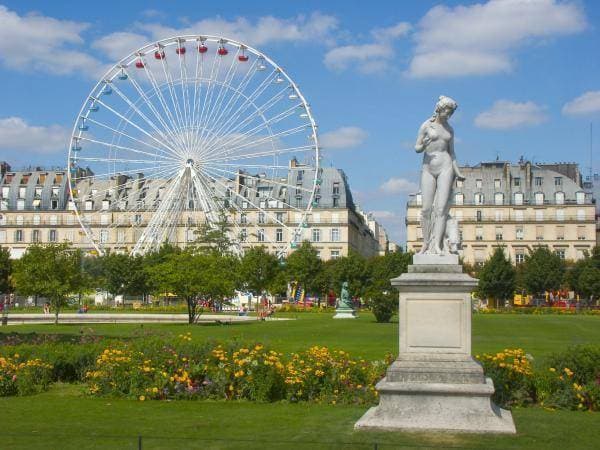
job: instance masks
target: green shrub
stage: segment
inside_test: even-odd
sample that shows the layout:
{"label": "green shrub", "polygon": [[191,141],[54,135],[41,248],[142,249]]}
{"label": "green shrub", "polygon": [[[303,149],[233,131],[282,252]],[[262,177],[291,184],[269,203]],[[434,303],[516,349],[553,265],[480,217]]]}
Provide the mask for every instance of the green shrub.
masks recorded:
{"label": "green shrub", "polygon": [[50,383],[52,366],[49,364],[39,359],[28,359],[17,353],[9,357],[0,357],[0,396],[27,395],[38,393],[47,389]]}
{"label": "green shrub", "polygon": [[386,323],[390,321],[395,312],[397,312],[398,306],[398,301],[397,296],[392,293],[376,293],[369,299],[369,305],[378,323]]}

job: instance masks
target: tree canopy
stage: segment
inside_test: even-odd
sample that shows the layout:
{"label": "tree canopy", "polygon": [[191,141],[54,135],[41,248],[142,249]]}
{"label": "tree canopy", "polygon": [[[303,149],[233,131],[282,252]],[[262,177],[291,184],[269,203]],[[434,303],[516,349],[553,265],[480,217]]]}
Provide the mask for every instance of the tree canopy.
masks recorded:
{"label": "tree canopy", "polygon": [[549,250],[547,247],[542,246],[534,249],[530,254],[525,257],[524,263],[520,266],[522,283],[527,291],[531,294],[541,296],[545,291],[556,290],[560,288],[563,281],[565,270],[565,265],[563,260],[555,253]]}
{"label": "tree canopy", "polygon": [[511,262],[507,257],[503,248],[497,247],[491,257],[485,263],[479,272],[478,290],[481,295],[490,299],[492,307],[497,307],[500,301],[506,299],[512,299],[515,290],[516,282],[516,272]]}

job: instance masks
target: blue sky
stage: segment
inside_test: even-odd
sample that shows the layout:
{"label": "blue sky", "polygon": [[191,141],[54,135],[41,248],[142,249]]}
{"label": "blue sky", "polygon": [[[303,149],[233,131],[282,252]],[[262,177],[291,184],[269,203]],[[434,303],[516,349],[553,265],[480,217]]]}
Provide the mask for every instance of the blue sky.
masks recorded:
{"label": "blue sky", "polygon": [[[327,163],[345,169],[360,207],[377,215],[395,241],[404,241],[403,219],[407,194],[417,189],[420,158],[412,148],[419,125],[430,115],[438,94],[453,96],[460,106],[452,121],[456,134],[456,153],[461,164],[499,158],[514,161],[521,156],[536,161],[577,161],[586,175],[589,169],[589,124],[593,121],[600,141],[600,34],[600,4],[594,1],[514,0],[468,2],[322,1],[169,2],[105,0],[96,6],[84,2],[10,1],[0,5],[0,76],[3,88],[0,104],[0,155],[16,167],[28,164],[65,165],[70,127],[102,68],[145,43],[182,32],[216,34],[236,38],[262,50],[288,71],[309,101],[318,124]],[[598,151],[594,152],[595,171],[600,169]]]}

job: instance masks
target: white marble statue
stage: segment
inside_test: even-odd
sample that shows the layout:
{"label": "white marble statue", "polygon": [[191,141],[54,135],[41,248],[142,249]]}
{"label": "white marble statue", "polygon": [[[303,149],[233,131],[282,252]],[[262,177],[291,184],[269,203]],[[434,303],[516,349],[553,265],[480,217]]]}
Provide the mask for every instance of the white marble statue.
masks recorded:
{"label": "white marble statue", "polygon": [[450,198],[455,177],[464,180],[456,161],[454,150],[454,130],[447,121],[457,108],[457,103],[451,98],[444,96],[440,96],[435,108],[433,116],[424,122],[420,128],[415,148],[418,153],[424,152],[421,176],[422,212],[423,247],[419,253],[424,254],[430,254],[445,255],[450,253],[457,254],[457,246],[451,246],[446,236],[447,221],[454,220],[448,217]]}

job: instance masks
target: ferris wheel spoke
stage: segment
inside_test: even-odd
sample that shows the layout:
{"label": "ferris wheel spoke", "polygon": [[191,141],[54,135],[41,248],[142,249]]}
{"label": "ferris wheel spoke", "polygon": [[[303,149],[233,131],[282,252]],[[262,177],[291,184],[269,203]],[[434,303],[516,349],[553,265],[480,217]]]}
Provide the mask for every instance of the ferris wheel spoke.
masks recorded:
{"label": "ferris wheel spoke", "polygon": [[[93,173],[93,174],[80,177],[73,177],[73,180],[77,182],[93,179],[107,179],[114,176],[118,175],[122,175],[138,173],[141,171],[156,171],[161,169],[154,164],[150,166],[139,168],[115,171],[108,172],[97,174]],[[179,166],[179,164],[174,164],[174,166]]]}
{"label": "ferris wheel spoke", "polygon": [[[133,178],[128,181],[112,186],[108,188],[96,191],[96,193],[89,193],[85,194],[85,198],[98,199],[105,197],[112,191],[130,187],[141,182],[145,182],[150,180],[155,181],[155,178],[152,178],[149,176],[144,176],[139,178]],[[159,175],[167,176],[176,171],[175,167],[168,168],[160,170],[156,170],[152,175],[155,177]],[[163,183],[164,179],[159,182]],[[156,187],[154,184],[152,188]]]}
{"label": "ferris wheel spoke", "polygon": [[[270,184],[291,189],[298,190],[312,194],[313,190],[302,187],[297,185],[293,185],[281,182],[276,181],[267,177],[259,179],[261,181]],[[217,170],[221,172],[226,173],[233,175],[238,175],[239,172],[233,171],[218,167],[214,167],[214,170]],[[232,164],[233,167],[238,167],[242,169],[249,168],[256,168],[257,166],[248,166],[237,164]],[[274,166],[258,166],[269,168]],[[287,169],[287,166],[280,166]]]}
{"label": "ferris wheel spoke", "polygon": [[294,135],[307,129],[307,125],[300,125],[300,126],[285,130],[272,134],[262,137],[253,141],[247,142],[237,146],[228,148],[223,145],[223,154],[230,154],[237,150],[257,147],[260,144],[271,141],[272,142],[276,139],[282,138],[282,137]]}
{"label": "ferris wheel spoke", "polygon": [[206,127],[212,129],[211,124],[215,123],[214,116],[222,109],[223,105],[223,95],[226,94],[235,74],[234,68],[236,62],[239,55],[239,47],[236,54],[232,56],[231,61],[223,82],[220,85],[219,91],[216,99],[213,105],[211,105],[206,121]]}
{"label": "ferris wheel spoke", "polygon": [[267,156],[278,156],[284,154],[299,152],[312,151],[315,149],[314,145],[305,145],[303,146],[292,147],[272,150],[268,150],[259,152],[245,154],[231,155],[215,158],[208,160],[203,160],[204,163],[211,163],[225,161],[234,161],[250,159],[259,158]]}
{"label": "ferris wheel spoke", "polygon": [[171,153],[167,153],[164,149],[157,147],[145,141],[136,138],[120,130],[114,128],[101,122],[95,120],[88,117],[86,120],[87,121],[94,124],[106,129],[107,130],[131,140],[155,150],[165,154],[171,156]]}
{"label": "ferris wheel spoke", "polygon": [[[251,66],[246,73],[240,82],[235,88],[226,105],[215,119],[213,122],[220,128],[210,130],[214,132],[214,136],[218,136],[218,130],[221,129],[225,122],[223,119],[228,116],[238,100],[243,97],[242,92],[248,85],[257,71],[255,70],[257,65],[258,59],[255,59]],[[210,146],[210,139],[206,144]]]}
{"label": "ferris wheel spoke", "polygon": [[[209,150],[215,152],[215,148],[232,145],[243,138],[256,133],[265,129],[269,130],[270,126],[294,114],[297,107],[293,106],[268,119],[264,116],[276,103],[284,97],[285,92],[281,91],[266,102],[260,106],[253,105],[256,109],[243,120],[239,122],[237,126],[232,129],[224,136],[224,140],[215,142]],[[263,121],[249,130],[244,130],[245,127],[251,124],[257,117]]]}
{"label": "ferris wheel spoke", "polygon": [[[280,202],[285,205],[289,208],[299,212],[306,213],[306,210],[301,209],[290,204],[278,198],[274,197],[270,199]],[[220,176],[218,172],[223,172],[222,170],[217,168],[211,167],[212,168],[203,167],[202,169],[208,173],[212,173],[216,175],[215,182],[218,182],[216,178]],[[262,210],[262,209],[257,206],[248,198],[242,196],[236,192],[234,192],[237,196],[241,198],[245,201],[247,201],[255,207]],[[248,191],[254,194],[255,199],[257,194],[259,193],[257,189],[253,189],[249,186],[244,186]]]}
{"label": "ferris wheel spoke", "polygon": [[176,153],[172,148],[156,138],[156,137],[149,133],[145,130],[111,107],[104,102],[98,99],[94,100],[102,105],[108,110],[135,128],[154,141],[160,145],[168,149],[171,153]]}
{"label": "ferris wheel spoke", "polygon": [[[208,85],[203,99],[201,113],[200,115],[198,131],[199,135],[195,141],[201,143],[204,137],[204,133],[207,121],[207,119],[210,107],[214,94],[215,87],[216,76],[219,72],[221,65],[221,60],[223,59],[216,55],[215,55],[211,69]],[[214,71],[216,66],[216,72]]]}
{"label": "ferris wheel spoke", "polygon": [[[113,89],[115,93],[125,101],[130,107],[132,109],[156,132],[169,147],[174,150],[168,154],[173,154],[174,151],[176,151],[176,145],[178,143],[171,138],[170,140],[157,125],[151,120],[118,88],[114,87]],[[149,100],[145,100],[147,105],[150,107]],[[145,95],[141,98],[147,98]],[[121,133],[128,137],[130,136]]]}
{"label": "ferris wheel spoke", "polygon": [[[175,158],[165,156],[157,154],[154,154],[137,149],[112,143],[110,143],[98,140],[85,137],[81,136],[83,137],[79,137],[79,140],[96,144],[105,146],[110,148],[114,148],[138,154],[146,155],[152,158],[157,158],[163,161],[176,161]],[[150,161],[146,160],[142,162],[148,163]],[[77,157],[77,159],[82,159],[81,157]],[[156,163],[160,163],[160,161],[156,161]]]}
{"label": "ferris wheel spoke", "polygon": [[[218,136],[226,136],[231,135],[236,126],[236,122],[246,111],[246,110],[252,106],[257,110],[259,109],[255,102],[270,85],[276,76],[276,71],[273,71],[269,76],[265,78],[259,86],[248,96],[244,96],[245,100],[241,103],[234,113],[232,113],[228,119],[221,125],[215,134]],[[275,97],[279,94],[275,94]]]}
{"label": "ferris wheel spoke", "polygon": [[185,52],[183,55],[179,55],[180,77],[180,83],[182,98],[183,106],[182,104],[183,113],[183,117],[186,130],[192,125],[189,120],[188,107],[188,100],[187,89],[186,84],[188,80],[187,69],[187,58]]}
{"label": "ferris wheel spoke", "polygon": [[161,63],[171,101],[179,129],[182,134],[182,140],[184,144],[184,149],[188,150],[188,143],[184,133],[185,125],[183,120],[178,98],[171,72],[166,58],[161,58]]}
{"label": "ferris wheel spoke", "polygon": [[[181,129],[178,126],[171,110],[153,73],[148,69],[147,65],[144,65],[144,72],[152,87],[156,95],[163,110],[164,115],[170,124],[170,128],[165,122],[165,129],[171,128],[170,134],[174,136],[174,140],[183,148],[184,144],[182,137]],[[162,117],[162,114],[156,113],[158,117]],[[137,87],[138,93],[142,88]],[[179,134],[175,133],[179,131]],[[135,85],[137,85],[136,81]]]}

